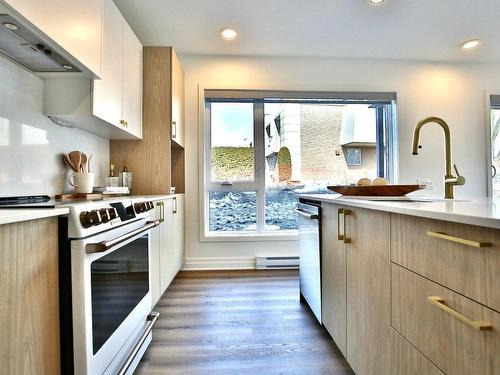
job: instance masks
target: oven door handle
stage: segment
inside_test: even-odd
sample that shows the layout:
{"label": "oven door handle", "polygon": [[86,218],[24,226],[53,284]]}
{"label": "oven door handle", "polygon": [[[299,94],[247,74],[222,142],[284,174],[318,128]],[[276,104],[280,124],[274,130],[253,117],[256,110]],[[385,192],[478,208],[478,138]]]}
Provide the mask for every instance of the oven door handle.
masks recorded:
{"label": "oven door handle", "polygon": [[136,229],[123,235],[108,241],[104,241],[96,243],[91,243],[86,245],[86,253],[97,253],[104,252],[130,239],[159,225],[161,221],[156,220],[154,221],[150,221],[146,223],[143,227]]}
{"label": "oven door handle", "polygon": [[130,367],[130,366],[137,355],[143,344],[152,330],[153,326],[159,317],[160,313],[152,311],[147,318],[148,323],[137,343],[117,374],[120,375],[125,375]]}

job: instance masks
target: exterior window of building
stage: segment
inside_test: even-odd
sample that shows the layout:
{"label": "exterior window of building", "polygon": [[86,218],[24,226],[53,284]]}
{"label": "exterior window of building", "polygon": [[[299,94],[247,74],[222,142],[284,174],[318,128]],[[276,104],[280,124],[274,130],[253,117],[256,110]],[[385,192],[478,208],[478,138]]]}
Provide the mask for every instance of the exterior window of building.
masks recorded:
{"label": "exterior window of building", "polygon": [[205,165],[205,233],[210,236],[247,234],[260,235],[296,234],[298,220],[295,210],[298,200],[296,192],[328,193],[327,185],[351,184],[362,178],[384,177],[392,182],[396,181],[395,170],[395,99],[371,100],[321,99],[291,99],[268,98],[264,95],[249,98],[248,91],[239,98],[236,91],[234,99],[209,97],[205,105],[206,114]]}

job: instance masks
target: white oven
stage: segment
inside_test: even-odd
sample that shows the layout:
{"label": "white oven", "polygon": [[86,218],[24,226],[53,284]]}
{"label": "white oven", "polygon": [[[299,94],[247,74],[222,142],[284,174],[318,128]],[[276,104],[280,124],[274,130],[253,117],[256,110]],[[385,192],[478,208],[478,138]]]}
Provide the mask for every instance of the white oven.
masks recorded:
{"label": "white oven", "polygon": [[[77,375],[120,374],[132,374],[151,340],[151,329],[159,314],[151,312],[152,306],[150,288],[150,230],[160,223],[148,221],[148,217],[136,217],[131,221],[124,223],[116,219],[117,227],[87,237],[68,240],[70,253],[70,264],[65,267],[70,270],[69,280],[71,287],[71,306],[61,306],[61,311],[65,311],[62,318],[67,320],[70,315],[71,324],[66,321],[66,331],[71,330],[72,351],[73,363],[63,367],[63,371],[71,372]],[[67,345],[69,341],[62,341]]]}

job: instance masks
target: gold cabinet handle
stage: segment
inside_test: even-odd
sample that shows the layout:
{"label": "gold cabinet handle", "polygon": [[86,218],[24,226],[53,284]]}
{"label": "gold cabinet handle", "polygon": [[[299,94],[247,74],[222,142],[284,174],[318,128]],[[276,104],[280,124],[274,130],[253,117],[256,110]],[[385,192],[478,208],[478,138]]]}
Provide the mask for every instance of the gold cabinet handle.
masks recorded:
{"label": "gold cabinet handle", "polygon": [[164,213],[164,202],[157,202],[157,206],[161,208],[160,211],[160,220],[159,218],[160,223],[163,223],[164,221],[165,216]]}
{"label": "gold cabinet handle", "polygon": [[[343,215],[345,210],[342,208],[338,208],[337,213],[337,236],[339,241],[345,240],[344,239],[344,234],[341,234],[340,227],[340,216]],[[345,227],[344,225],[344,229],[345,231]],[[344,222],[345,224],[345,221]]]}
{"label": "gold cabinet handle", "polygon": [[462,321],[471,327],[481,331],[486,330],[491,330],[493,326],[489,323],[481,320],[472,320],[462,315],[456,311],[445,305],[445,300],[438,296],[430,296],[426,298],[430,303],[436,306],[449,314]]}
{"label": "gold cabinet handle", "polygon": [[174,140],[177,136],[177,125],[176,121],[173,121],[172,124],[172,137]]}
{"label": "gold cabinet handle", "polygon": [[427,235],[433,237],[445,240],[462,244],[478,248],[487,247],[491,247],[492,245],[491,243],[485,242],[479,242],[465,239],[449,235],[443,232],[441,232],[427,231]]}
{"label": "gold cabinet handle", "polygon": [[343,221],[344,229],[343,242],[346,244],[351,243],[351,239],[347,236],[346,225],[346,217],[352,213],[347,209],[344,209],[343,212]]}
{"label": "gold cabinet handle", "polygon": [[173,197],[173,214],[177,214],[178,209],[177,202],[177,197]]}

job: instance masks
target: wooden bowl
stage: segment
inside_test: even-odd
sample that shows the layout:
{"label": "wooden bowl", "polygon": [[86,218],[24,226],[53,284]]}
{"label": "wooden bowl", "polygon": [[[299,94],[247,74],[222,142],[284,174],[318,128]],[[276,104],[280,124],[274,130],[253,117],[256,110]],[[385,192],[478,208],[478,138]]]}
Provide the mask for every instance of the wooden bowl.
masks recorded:
{"label": "wooden bowl", "polygon": [[425,185],[389,185],[355,186],[337,185],[332,186],[328,186],[328,189],[337,193],[347,196],[403,196],[409,193],[425,188]]}

